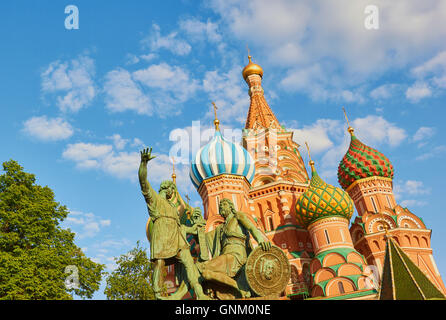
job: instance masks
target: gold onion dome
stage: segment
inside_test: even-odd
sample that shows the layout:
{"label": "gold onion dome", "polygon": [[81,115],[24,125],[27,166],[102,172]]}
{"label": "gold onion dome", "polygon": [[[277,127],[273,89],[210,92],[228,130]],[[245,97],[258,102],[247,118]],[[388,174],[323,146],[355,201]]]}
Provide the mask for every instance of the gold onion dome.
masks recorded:
{"label": "gold onion dome", "polygon": [[257,64],[253,63],[251,59],[252,58],[250,55],[248,56],[249,62],[244,68],[242,72],[244,80],[245,78],[245,82],[248,76],[255,74],[260,75],[258,76],[263,77],[263,69]]}
{"label": "gold onion dome", "polygon": [[312,176],[308,190],[297,199],[296,206],[296,218],[300,225],[307,227],[313,222],[320,219],[335,216],[345,217],[349,221],[353,214],[353,203],[349,195],[343,190],[326,183],[320,178],[315,169],[314,165],[314,161],[310,161],[310,165],[312,170]]}

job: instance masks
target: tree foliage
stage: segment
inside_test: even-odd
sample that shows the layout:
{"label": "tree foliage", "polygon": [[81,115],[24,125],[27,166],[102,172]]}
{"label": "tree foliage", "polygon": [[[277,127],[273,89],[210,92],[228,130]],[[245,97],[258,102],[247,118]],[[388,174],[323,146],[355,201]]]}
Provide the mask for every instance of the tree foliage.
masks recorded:
{"label": "tree foliage", "polygon": [[148,257],[145,249],[140,246],[139,240],[135,248],[115,259],[117,267],[107,278],[107,284],[104,292],[109,300],[145,300],[154,299],[154,295],[151,283],[152,279],[152,265]]}
{"label": "tree foliage", "polygon": [[[61,229],[60,224],[67,216],[69,212],[65,206],[61,205],[55,201],[53,191],[47,186],[43,187],[36,184],[36,179],[34,175],[23,171],[22,167],[14,160],[3,163],[3,169],[5,173],[0,175],[0,299],[72,299],[72,293],[85,298],[91,298],[94,292],[98,290],[102,275],[103,265],[95,263],[84,254],[74,243],[74,234],[69,230]],[[71,288],[66,286],[65,281],[70,274],[65,272],[65,267],[74,265],[78,269],[79,288]]]}

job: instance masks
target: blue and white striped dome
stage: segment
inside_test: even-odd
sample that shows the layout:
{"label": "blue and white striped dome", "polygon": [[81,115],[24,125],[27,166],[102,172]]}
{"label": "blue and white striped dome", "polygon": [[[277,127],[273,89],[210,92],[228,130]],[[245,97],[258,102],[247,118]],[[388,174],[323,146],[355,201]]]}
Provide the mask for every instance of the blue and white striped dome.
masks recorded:
{"label": "blue and white striped dome", "polygon": [[239,145],[228,141],[223,138],[220,131],[216,129],[213,139],[199,150],[191,163],[190,177],[195,187],[198,189],[203,180],[222,174],[232,174],[245,176],[247,180],[251,183],[255,173],[255,167],[253,159],[246,149]]}

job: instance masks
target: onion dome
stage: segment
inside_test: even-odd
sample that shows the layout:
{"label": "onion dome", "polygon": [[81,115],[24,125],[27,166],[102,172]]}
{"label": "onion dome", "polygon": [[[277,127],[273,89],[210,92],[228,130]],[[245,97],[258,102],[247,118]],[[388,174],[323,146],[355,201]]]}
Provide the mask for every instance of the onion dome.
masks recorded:
{"label": "onion dome", "polygon": [[263,77],[263,70],[259,65],[252,62],[251,59],[252,57],[249,55],[248,57],[249,61],[248,65],[245,66],[242,72],[243,78],[246,80],[249,75],[256,74],[260,76],[261,77]]}
{"label": "onion dome", "polygon": [[349,127],[348,130],[351,136],[351,142],[348,150],[341,161],[338,168],[338,180],[343,189],[347,189],[354,182],[361,179],[375,176],[393,179],[394,169],[389,159],[380,152],[362,143],[359,139],[355,137],[353,128]]}
{"label": "onion dome", "polygon": [[214,120],[215,132],[214,136],[210,142],[201,148],[199,150],[191,162],[190,177],[194,186],[198,189],[202,182],[206,179],[222,174],[230,174],[243,176],[251,183],[254,177],[255,171],[255,166],[254,161],[248,151],[240,145],[231,142],[224,139],[219,129],[219,122],[217,118]]}
{"label": "onion dome", "polygon": [[315,221],[324,218],[336,216],[344,217],[348,220],[350,220],[354,212],[352,200],[348,194],[340,188],[328,184],[321,179],[314,168],[314,162],[310,160],[310,164],[312,171],[312,176],[308,190],[297,199],[296,206],[296,218],[300,225],[306,227]]}

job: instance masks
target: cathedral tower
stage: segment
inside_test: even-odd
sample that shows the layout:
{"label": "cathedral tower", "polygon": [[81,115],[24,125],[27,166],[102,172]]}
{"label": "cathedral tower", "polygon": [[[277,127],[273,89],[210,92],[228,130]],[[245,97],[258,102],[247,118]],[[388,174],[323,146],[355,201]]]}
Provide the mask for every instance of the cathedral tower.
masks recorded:
{"label": "cathedral tower", "polygon": [[219,124],[216,114],[216,107],[214,103],[215,117],[214,123],[215,127],[214,136],[209,143],[202,147],[197,153],[191,163],[190,176],[192,182],[197,189],[203,201],[204,211],[204,218],[207,220],[206,231],[212,230],[215,226],[224,221],[218,212],[219,202],[224,198],[230,199],[233,203],[236,209],[244,212],[248,212],[248,192],[255,173],[255,169],[254,162],[250,154],[241,145],[225,140],[220,131]]}
{"label": "cathedral tower", "polygon": [[371,288],[367,287],[366,262],[365,258],[354,249],[348,226],[354,210],[353,203],[348,194],[341,189],[326,183],[320,178],[315,168],[314,163],[310,157],[310,164],[312,176],[308,190],[299,197],[296,204],[296,212],[299,223],[305,226],[309,232],[315,255],[310,264],[310,273],[312,274],[311,297],[320,297],[331,298],[339,296],[350,296],[354,294],[357,298],[373,297],[377,292]]}
{"label": "cathedral tower", "polygon": [[364,144],[355,136],[353,128],[349,126],[348,131],[352,140],[348,150],[341,161],[338,168],[338,180],[343,189],[347,192],[354,201],[358,214],[350,230],[355,247],[366,257],[368,263],[376,266],[381,275],[384,261],[386,243],[384,237],[385,231],[388,227],[390,236],[439,289],[445,292],[445,288],[432,254],[430,242],[432,231],[427,228],[422,219],[414,214],[408,209],[397,204],[393,192],[393,181],[394,169],[388,158],[378,151]]}
{"label": "cathedral tower", "polygon": [[299,297],[307,290],[309,277],[309,264],[313,250],[311,241],[305,228],[297,223],[295,209],[296,199],[308,188],[309,178],[303,161],[298,149],[299,145],[293,140],[293,133],[281,125],[265,99],[264,92],[262,87],[263,69],[252,61],[252,57],[248,56],[249,61],[242,72],[243,77],[249,88],[250,104],[242,139],[243,145],[253,157],[255,164],[255,175],[251,183],[252,188],[249,190],[248,213],[256,219],[264,230],[269,239],[287,253],[290,260],[292,273],[291,281],[286,293],[295,297]]}

